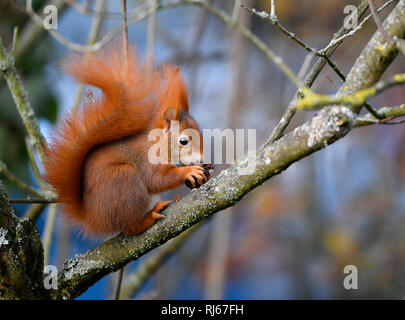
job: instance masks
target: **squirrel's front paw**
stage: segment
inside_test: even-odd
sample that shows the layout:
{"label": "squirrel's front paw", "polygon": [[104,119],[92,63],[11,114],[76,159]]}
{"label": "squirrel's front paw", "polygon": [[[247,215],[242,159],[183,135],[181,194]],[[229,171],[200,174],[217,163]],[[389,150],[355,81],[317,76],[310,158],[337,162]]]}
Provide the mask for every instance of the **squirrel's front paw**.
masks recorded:
{"label": "squirrel's front paw", "polygon": [[185,171],[185,175],[184,176],[186,185],[190,188],[197,188],[199,187],[208,180],[208,178],[205,174],[205,169],[201,166],[197,165],[194,165],[190,166],[184,167]]}
{"label": "squirrel's front paw", "polygon": [[194,168],[192,173],[187,173],[186,180],[185,182],[186,186],[192,189],[194,188],[198,188],[203,184],[207,182],[211,177],[212,169],[213,171],[213,166],[211,165],[205,165],[205,164],[201,166],[200,165],[196,165],[188,167],[186,168]]}

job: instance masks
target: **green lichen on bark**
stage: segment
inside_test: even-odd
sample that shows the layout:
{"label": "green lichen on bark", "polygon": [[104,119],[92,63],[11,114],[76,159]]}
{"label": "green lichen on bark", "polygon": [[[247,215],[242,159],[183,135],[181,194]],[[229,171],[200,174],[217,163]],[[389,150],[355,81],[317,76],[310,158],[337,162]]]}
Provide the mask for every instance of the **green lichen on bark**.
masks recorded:
{"label": "green lichen on bark", "polygon": [[31,220],[27,219],[20,220],[14,213],[7,200],[7,196],[0,180],[0,227],[2,231],[2,240],[0,243],[0,299],[44,299],[48,296],[43,286],[43,257],[42,246],[37,227]]}

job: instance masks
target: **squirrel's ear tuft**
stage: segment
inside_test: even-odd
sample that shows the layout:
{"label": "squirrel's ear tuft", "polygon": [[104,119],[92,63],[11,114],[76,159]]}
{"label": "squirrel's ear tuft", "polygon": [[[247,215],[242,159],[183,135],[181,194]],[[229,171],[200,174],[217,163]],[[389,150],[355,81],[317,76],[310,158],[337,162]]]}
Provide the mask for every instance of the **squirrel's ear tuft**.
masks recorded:
{"label": "squirrel's ear tuft", "polygon": [[165,130],[169,130],[171,125],[171,121],[175,121],[178,120],[178,109],[177,111],[174,107],[168,106],[163,112],[162,117],[163,123],[163,127]]}
{"label": "squirrel's ear tuft", "polygon": [[176,109],[182,111],[188,112],[188,95],[186,86],[182,75],[179,67],[171,65],[165,65],[160,69],[162,82],[161,82],[159,90],[159,97],[160,103],[164,106],[172,106]]}

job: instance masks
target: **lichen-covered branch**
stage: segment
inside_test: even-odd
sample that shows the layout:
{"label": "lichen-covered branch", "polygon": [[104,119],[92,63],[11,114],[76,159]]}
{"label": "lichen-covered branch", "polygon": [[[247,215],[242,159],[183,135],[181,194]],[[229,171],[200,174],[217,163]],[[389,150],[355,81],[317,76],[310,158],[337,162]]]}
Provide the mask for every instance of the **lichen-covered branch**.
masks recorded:
{"label": "lichen-covered branch", "polygon": [[375,22],[378,28],[382,35],[390,46],[396,47],[398,50],[402,51],[403,54],[405,54],[405,49],[403,45],[404,42],[399,39],[395,39],[391,38],[389,34],[387,32],[382,24],[381,18],[379,17],[374,0],[368,0],[369,6]]}
{"label": "lichen-covered branch", "polygon": [[43,252],[38,230],[35,224],[29,219],[24,219],[20,220],[14,213],[7,200],[7,196],[0,180],[0,299],[44,299],[49,297],[43,286]]}

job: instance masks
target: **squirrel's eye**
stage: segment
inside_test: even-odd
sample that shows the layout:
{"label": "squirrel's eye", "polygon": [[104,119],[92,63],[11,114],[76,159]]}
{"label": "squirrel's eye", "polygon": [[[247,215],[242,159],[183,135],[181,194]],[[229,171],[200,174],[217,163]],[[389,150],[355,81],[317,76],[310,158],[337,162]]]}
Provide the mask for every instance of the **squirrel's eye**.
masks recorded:
{"label": "squirrel's eye", "polygon": [[189,141],[187,138],[183,137],[182,136],[179,140],[180,144],[183,145],[187,145]]}

